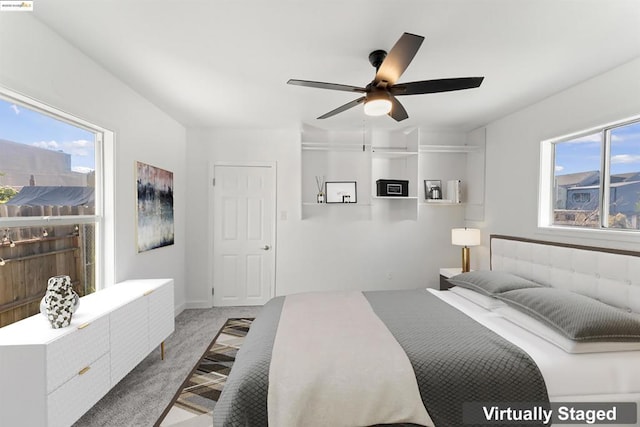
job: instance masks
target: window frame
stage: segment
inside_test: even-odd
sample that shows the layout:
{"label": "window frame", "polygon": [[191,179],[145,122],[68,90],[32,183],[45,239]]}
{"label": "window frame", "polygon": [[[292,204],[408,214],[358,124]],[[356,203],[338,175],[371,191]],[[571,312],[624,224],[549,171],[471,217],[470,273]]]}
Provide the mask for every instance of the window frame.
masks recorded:
{"label": "window frame", "polygon": [[[640,230],[610,228],[605,225],[609,215],[610,191],[610,166],[611,144],[611,133],[613,129],[640,122],[640,114],[627,118],[573,133],[540,141],[540,158],[538,202],[538,231],[545,234],[549,234],[609,240],[611,239],[634,242],[640,242]],[[561,225],[553,225],[554,210],[555,152],[555,144],[572,140],[597,133],[601,134],[600,164],[601,176],[601,184],[599,188],[599,205],[600,215],[598,228]]]}
{"label": "window frame", "polygon": [[115,283],[115,261],[114,214],[115,200],[114,196],[115,168],[115,136],[114,132],[59,109],[4,87],[0,85],[0,98],[52,118],[83,129],[95,135],[95,161],[96,165],[95,182],[95,215],[43,216],[21,217],[0,217],[0,229],[19,227],[53,227],[61,225],[86,224],[91,223],[95,224],[95,287],[96,291]]}

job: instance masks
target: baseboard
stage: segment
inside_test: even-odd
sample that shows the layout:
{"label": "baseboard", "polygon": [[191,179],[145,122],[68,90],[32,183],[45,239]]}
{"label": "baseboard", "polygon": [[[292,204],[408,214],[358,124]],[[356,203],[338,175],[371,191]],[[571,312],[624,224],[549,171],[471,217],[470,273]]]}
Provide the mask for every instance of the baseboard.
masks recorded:
{"label": "baseboard", "polygon": [[186,309],[203,309],[212,308],[212,306],[210,302],[205,300],[200,300],[202,301],[191,301],[186,303]]}
{"label": "baseboard", "polygon": [[177,317],[180,313],[186,309],[186,303],[182,303],[174,307],[174,317]]}

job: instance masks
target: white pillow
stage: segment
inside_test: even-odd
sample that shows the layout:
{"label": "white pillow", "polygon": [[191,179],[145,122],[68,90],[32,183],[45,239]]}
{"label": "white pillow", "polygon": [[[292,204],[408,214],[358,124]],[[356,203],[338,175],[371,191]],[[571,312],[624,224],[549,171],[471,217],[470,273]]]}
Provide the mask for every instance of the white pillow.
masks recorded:
{"label": "white pillow", "polygon": [[572,340],[564,336],[555,330],[547,326],[529,315],[506,305],[504,305],[493,310],[507,320],[524,329],[546,340],[560,348],[566,352],[575,354],[582,353],[593,353],[608,352],[631,351],[640,350],[640,342],[580,342]]}
{"label": "white pillow", "polygon": [[458,286],[455,286],[451,288],[450,287],[449,291],[458,295],[488,310],[492,310],[499,307],[504,307],[507,305],[505,303],[492,297],[487,296],[480,293],[467,288],[463,288]]}

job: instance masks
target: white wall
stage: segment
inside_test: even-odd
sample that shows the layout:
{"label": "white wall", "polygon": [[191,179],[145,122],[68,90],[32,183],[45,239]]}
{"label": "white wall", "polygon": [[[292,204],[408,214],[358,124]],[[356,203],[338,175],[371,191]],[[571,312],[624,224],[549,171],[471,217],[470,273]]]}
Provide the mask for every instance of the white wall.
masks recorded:
{"label": "white wall", "polygon": [[[190,243],[187,249],[187,299],[192,307],[210,307],[211,295],[209,248],[210,236],[205,236],[209,214],[206,202],[211,184],[208,169],[210,162],[237,161],[242,162],[277,161],[277,266],[276,291],[278,295],[307,291],[343,289],[395,289],[437,286],[439,268],[460,265],[459,248],[450,245],[450,228],[464,226],[464,209],[460,207],[431,206],[421,207],[418,220],[392,220],[374,215],[371,220],[361,220],[335,215],[325,218],[300,219],[300,178],[301,158],[299,129],[283,130],[248,130],[190,129],[187,134],[188,185],[190,189],[188,204],[187,236]],[[435,143],[443,144],[442,135],[434,134]],[[283,211],[288,219],[282,221]]]}
{"label": "white wall", "polygon": [[476,251],[480,256],[476,258],[482,267],[488,268],[488,233],[495,233],[581,244],[637,250],[640,239],[624,239],[611,233],[601,235],[552,234],[537,229],[538,184],[541,140],[560,136],[640,114],[640,58],[584,82],[513,114],[489,124],[486,131],[486,208],[485,223],[475,224],[483,227],[485,245]]}
{"label": "white wall", "polygon": [[[37,20],[30,13],[2,13],[0,17],[0,85],[69,113],[114,132],[116,139],[115,202],[115,280],[169,277],[174,278],[176,309],[181,310],[185,302],[185,263],[186,173],[185,150],[186,136],[184,127],[155,107]],[[138,254],[135,245],[135,187],[134,164],[136,160],[174,171],[175,201],[175,245]]]}

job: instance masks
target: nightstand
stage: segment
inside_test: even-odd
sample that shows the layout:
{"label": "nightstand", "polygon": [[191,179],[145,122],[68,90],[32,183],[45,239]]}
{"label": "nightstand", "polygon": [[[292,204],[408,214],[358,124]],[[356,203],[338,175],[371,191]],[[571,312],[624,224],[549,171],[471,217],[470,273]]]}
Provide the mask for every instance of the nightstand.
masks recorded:
{"label": "nightstand", "polygon": [[447,290],[454,286],[446,279],[448,279],[456,275],[461,274],[462,268],[458,267],[459,268],[442,268],[439,270],[440,274],[440,290]]}

